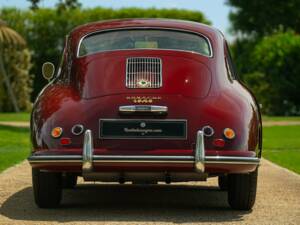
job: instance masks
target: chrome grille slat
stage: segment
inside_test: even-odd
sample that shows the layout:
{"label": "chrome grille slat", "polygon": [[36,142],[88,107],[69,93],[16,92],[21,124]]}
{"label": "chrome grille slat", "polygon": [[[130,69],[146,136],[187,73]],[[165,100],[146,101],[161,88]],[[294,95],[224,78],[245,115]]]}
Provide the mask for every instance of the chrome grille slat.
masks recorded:
{"label": "chrome grille slat", "polygon": [[[162,61],[160,58],[152,57],[130,57],[132,58],[127,58],[126,65],[126,87],[129,88],[158,88],[162,87]],[[141,83],[142,80],[145,84],[143,86]]]}

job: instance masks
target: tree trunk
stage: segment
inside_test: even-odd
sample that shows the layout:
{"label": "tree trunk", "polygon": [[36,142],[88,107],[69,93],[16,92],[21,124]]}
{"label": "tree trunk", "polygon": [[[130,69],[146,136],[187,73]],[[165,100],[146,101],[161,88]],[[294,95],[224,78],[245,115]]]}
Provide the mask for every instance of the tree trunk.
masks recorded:
{"label": "tree trunk", "polygon": [[13,92],[9,78],[5,70],[4,65],[3,57],[1,49],[0,50],[0,75],[2,75],[4,79],[5,84],[8,92],[9,97],[13,105],[15,113],[16,112],[20,112],[16,99],[16,98]]}

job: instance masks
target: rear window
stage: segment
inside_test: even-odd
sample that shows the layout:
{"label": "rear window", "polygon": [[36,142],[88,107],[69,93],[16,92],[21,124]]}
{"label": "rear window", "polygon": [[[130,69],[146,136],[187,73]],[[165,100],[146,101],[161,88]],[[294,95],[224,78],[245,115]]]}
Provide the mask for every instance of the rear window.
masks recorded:
{"label": "rear window", "polygon": [[164,30],[144,30],[119,30],[109,31],[92,34],[86,37],[81,41],[78,52],[78,56],[84,56],[100,52],[107,51],[121,50],[142,49],[154,49],[177,50],[195,52],[208,57],[212,55],[211,49],[208,40],[204,37],[200,35],[195,34],[182,31]]}

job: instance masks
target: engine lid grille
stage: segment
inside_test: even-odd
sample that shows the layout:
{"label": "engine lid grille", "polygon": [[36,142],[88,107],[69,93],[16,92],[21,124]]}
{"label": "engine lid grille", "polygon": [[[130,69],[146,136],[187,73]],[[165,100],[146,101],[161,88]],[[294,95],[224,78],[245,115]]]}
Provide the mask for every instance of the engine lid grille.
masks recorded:
{"label": "engine lid grille", "polygon": [[158,88],[162,87],[162,61],[160,58],[150,57],[130,57],[132,58],[127,58],[126,67],[126,87],[129,88]]}

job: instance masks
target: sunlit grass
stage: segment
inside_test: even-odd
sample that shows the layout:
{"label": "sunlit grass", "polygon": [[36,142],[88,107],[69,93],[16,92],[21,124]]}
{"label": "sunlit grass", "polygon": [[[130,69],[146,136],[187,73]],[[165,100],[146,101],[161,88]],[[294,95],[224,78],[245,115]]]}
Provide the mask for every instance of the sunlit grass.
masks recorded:
{"label": "sunlit grass", "polygon": [[299,174],[300,174],[300,126],[274,126],[272,127],[264,127],[263,132],[263,157],[279,165],[287,168]]}
{"label": "sunlit grass", "polygon": [[15,121],[26,122],[30,120],[30,113],[23,112],[21,113],[0,113],[0,121]]}
{"label": "sunlit grass", "polygon": [[30,150],[29,129],[27,128],[17,128],[5,126],[0,126],[0,172],[9,167],[24,160],[29,154]]}

